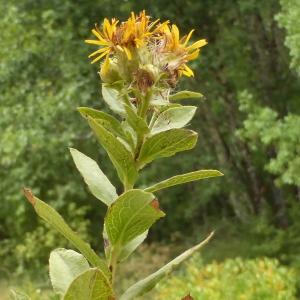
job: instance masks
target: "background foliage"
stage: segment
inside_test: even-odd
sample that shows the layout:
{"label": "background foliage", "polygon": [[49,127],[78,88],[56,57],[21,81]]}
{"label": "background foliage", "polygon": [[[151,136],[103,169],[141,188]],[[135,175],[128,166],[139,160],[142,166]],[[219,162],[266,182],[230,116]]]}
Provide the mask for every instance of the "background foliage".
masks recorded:
{"label": "background foliage", "polygon": [[243,260],[239,258],[229,259],[222,263],[214,263],[204,266],[199,262],[199,258],[196,257],[187,264],[185,270],[172,277],[164,283],[160,284],[159,291],[154,299],[179,299],[184,295],[190,293],[195,299],[204,300],[208,299],[225,300],[234,299],[253,300],[257,299],[272,300],[285,300],[283,299],[295,300],[295,296],[296,279],[294,274],[284,267],[279,266],[278,261],[264,258],[252,260]]}
{"label": "background foliage", "polygon": [[119,0],[71,1],[0,0],[0,27],[2,46],[0,50],[0,187],[1,199],[0,222],[0,276],[12,281],[16,278],[46,276],[45,268],[50,248],[66,246],[66,242],[40,224],[31,208],[24,200],[20,190],[24,186],[31,186],[35,194],[47,200],[61,212],[76,230],[89,237],[95,248],[100,249],[101,239],[91,238],[99,229],[103,209],[86,189],[72,162],[67,147],[71,146],[79,149],[91,157],[100,160],[104,170],[116,184],[115,176],[104,153],[99,151],[86,125],[75,110],[77,106],[90,106],[103,109],[95,66],[90,66],[87,57],[90,50],[83,42],[93,24],[102,20],[104,16],[126,17],[131,10],[137,11],[145,9],[156,18],[175,20],[184,32],[195,27],[197,38],[208,38],[209,44],[194,65],[196,76],[190,83],[183,82],[184,87],[204,93],[207,98],[200,106],[192,125],[201,134],[197,148],[192,152],[168,159],[166,165],[157,162],[147,169],[140,183],[149,185],[174,174],[194,169],[217,168],[227,175],[223,178],[174,188],[165,193],[161,203],[168,216],[152,230],[148,242],[162,243],[170,242],[183,249],[186,234],[193,243],[200,233],[217,228],[216,240],[211,243],[208,254],[204,254],[204,261],[237,256],[248,258],[265,255],[274,257],[297,270],[300,266],[297,252],[299,248],[300,152],[300,7],[297,0],[253,0],[221,1],[201,0],[123,1]]}

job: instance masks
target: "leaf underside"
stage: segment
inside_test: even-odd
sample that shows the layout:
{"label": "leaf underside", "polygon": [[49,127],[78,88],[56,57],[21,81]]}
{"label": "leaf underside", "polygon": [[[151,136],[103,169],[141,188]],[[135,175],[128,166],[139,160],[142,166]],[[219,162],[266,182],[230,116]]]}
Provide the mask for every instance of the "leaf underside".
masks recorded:
{"label": "leaf underside", "polygon": [[107,205],[111,205],[118,196],[114,187],[95,161],[79,151],[70,147],[70,151],[76,166],[79,171],[84,179],[89,188],[89,189],[94,196],[103,202]]}
{"label": "leaf underside", "polygon": [[196,111],[196,107],[194,106],[180,106],[178,107],[172,107],[165,110],[161,113],[159,115],[154,123],[153,128],[152,126],[151,133],[152,135],[161,132],[166,131],[172,129],[181,128],[185,126],[188,122],[190,122],[194,115]]}
{"label": "leaf underside", "polygon": [[54,291],[59,294],[64,295],[70,285],[75,278],[80,274],[89,269],[89,265],[87,261],[84,256],[77,252],[72,250],[68,249],[59,248],[52,251],[50,255],[49,262],[49,270],[50,278]]}

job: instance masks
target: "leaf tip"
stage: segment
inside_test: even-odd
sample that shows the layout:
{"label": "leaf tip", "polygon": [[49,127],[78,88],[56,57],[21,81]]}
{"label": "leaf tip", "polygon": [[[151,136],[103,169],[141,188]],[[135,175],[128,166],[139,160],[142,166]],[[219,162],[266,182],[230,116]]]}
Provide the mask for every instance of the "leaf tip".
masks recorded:
{"label": "leaf tip", "polygon": [[218,172],[218,176],[225,176],[225,174],[219,171],[216,172]]}
{"label": "leaf tip", "polygon": [[208,236],[207,236],[203,242],[206,243],[208,243],[214,235],[215,233],[215,231],[211,231],[213,232],[210,232]]}
{"label": "leaf tip", "polygon": [[23,189],[23,193],[29,202],[34,206],[35,206],[36,200],[32,192],[29,188],[24,187]]}
{"label": "leaf tip", "polygon": [[157,198],[154,198],[151,202],[150,204],[152,208],[153,208],[162,215],[160,216],[163,217],[165,216],[165,213],[160,209],[159,202]]}
{"label": "leaf tip", "polygon": [[77,107],[77,111],[81,114],[82,117],[86,119],[88,116],[87,112],[86,114],[85,111],[85,107]]}
{"label": "leaf tip", "polygon": [[159,210],[159,202],[157,198],[156,198],[152,200],[151,205],[154,209]]}

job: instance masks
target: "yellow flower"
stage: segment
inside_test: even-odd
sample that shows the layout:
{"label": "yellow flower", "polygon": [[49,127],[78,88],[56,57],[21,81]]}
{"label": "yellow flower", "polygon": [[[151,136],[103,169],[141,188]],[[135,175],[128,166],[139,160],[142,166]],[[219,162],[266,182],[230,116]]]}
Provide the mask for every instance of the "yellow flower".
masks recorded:
{"label": "yellow flower", "polygon": [[189,77],[194,75],[193,71],[190,69],[186,63],[197,58],[199,56],[200,48],[206,45],[207,41],[204,39],[199,40],[188,46],[188,43],[194,31],[195,30],[191,30],[187,36],[180,38],[179,30],[177,26],[175,25],[170,26],[169,24],[165,22],[160,27],[157,31],[157,37],[154,38],[161,41],[158,47],[158,51],[164,53],[169,54],[177,62],[173,62],[174,67],[179,71],[179,75],[183,74]]}
{"label": "yellow flower", "polygon": [[107,66],[109,61],[108,61],[110,54],[115,53],[119,51],[125,53],[128,60],[132,60],[132,53],[134,48],[138,48],[144,45],[146,40],[151,34],[151,30],[153,27],[159,20],[153,21],[155,22],[150,22],[150,17],[146,15],[145,11],[142,11],[139,15],[135,15],[132,11],[131,15],[126,22],[123,22],[118,26],[119,21],[115,19],[112,19],[111,22],[106,18],[104,20],[101,31],[96,25],[92,32],[96,37],[96,40],[85,40],[85,42],[89,44],[93,44],[101,47],[101,48],[90,54],[89,57],[95,57],[92,62],[93,64],[105,56],[107,57],[104,63],[103,67]]}

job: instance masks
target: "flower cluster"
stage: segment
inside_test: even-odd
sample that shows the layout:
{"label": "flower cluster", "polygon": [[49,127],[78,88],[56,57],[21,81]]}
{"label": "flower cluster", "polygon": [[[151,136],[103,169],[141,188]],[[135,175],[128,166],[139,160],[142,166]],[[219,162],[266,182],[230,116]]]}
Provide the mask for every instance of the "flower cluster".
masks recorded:
{"label": "flower cluster", "polygon": [[100,68],[100,74],[103,81],[111,83],[119,80],[123,80],[130,84],[136,84],[139,89],[144,90],[155,82],[158,86],[162,84],[172,87],[176,86],[178,79],[183,75],[190,77],[194,75],[192,70],[186,63],[197,58],[201,48],[207,44],[205,38],[188,45],[194,30],[191,30],[188,35],[181,37],[177,25],[171,25],[169,21],[162,22],[158,19],[153,21],[143,11],[136,16],[133,12],[125,23],[115,19],[109,20],[105,18],[101,27],[95,26],[92,32],[96,39],[84,41],[87,43],[99,46],[99,48],[89,55],[93,64],[103,58],[105,59]]}

